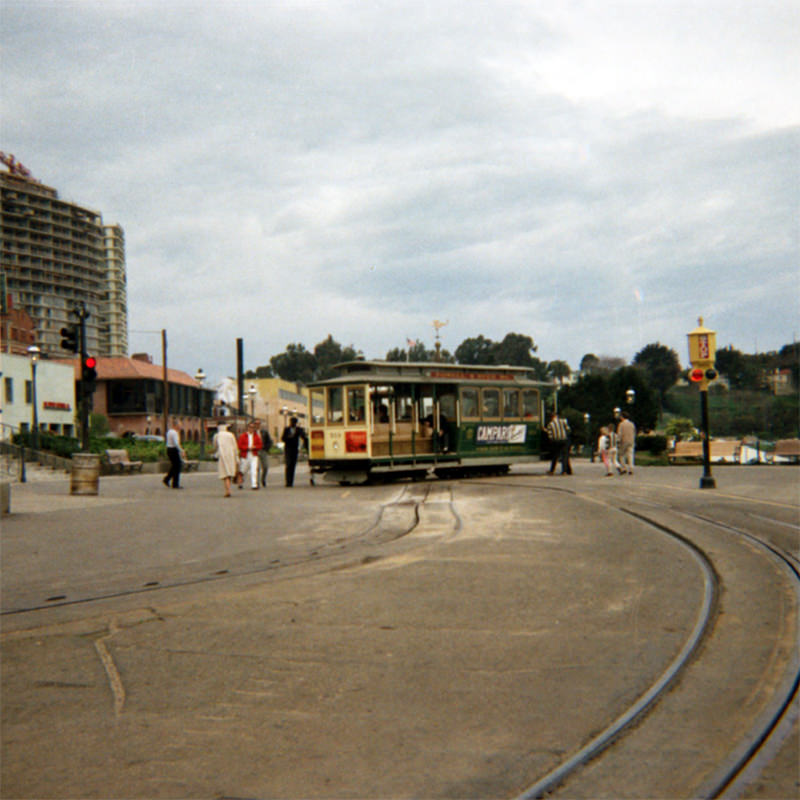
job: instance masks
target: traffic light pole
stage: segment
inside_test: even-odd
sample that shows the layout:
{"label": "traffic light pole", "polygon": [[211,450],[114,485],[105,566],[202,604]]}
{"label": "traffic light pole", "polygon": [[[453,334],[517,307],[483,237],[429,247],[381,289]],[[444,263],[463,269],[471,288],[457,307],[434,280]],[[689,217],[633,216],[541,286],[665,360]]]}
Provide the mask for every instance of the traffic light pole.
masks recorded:
{"label": "traffic light pole", "polygon": [[80,350],[81,378],[79,382],[79,405],[81,436],[81,447],[83,452],[89,453],[89,399],[87,395],[87,388],[84,384],[82,370],[87,356],[86,323],[86,319],[89,315],[84,306],[74,309],[74,313],[78,316],[80,323],[80,332],[79,336]]}
{"label": "traffic light pole", "polygon": [[708,413],[708,396],[707,387],[701,387],[700,393],[701,403],[701,420],[702,434],[703,456],[703,474],[700,481],[700,489],[716,488],[715,479],[711,476],[710,453],[709,418]]}

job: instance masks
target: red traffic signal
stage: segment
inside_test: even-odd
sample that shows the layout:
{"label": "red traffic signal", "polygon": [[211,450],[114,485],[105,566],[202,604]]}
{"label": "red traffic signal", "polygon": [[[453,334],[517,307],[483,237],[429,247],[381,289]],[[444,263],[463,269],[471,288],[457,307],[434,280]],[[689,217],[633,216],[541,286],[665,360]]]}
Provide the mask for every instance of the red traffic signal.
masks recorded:
{"label": "red traffic signal", "polygon": [[695,382],[700,382],[704,380],[705,376],[705,371],[701,368],[694,368],[689,371],[689,377],[690,381]]}
{"label": "red traffic signal", "polygon": [[97,362],[96,357],[87,356],[83,359],[82,368],[82,380],[85,386],[93,385],[96,380],[97,376],[96,368]]}

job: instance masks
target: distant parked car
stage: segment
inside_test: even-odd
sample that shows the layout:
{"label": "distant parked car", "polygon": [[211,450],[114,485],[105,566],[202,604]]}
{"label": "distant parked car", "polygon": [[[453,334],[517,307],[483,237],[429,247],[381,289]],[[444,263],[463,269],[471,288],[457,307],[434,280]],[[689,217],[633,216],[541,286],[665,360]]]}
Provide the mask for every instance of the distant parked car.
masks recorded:
{"label": "distant parked car", "polygon": [[134,434],[133,438],[138,441],[148,441],[165,442],[165,437],[158,435],[144,435]]}

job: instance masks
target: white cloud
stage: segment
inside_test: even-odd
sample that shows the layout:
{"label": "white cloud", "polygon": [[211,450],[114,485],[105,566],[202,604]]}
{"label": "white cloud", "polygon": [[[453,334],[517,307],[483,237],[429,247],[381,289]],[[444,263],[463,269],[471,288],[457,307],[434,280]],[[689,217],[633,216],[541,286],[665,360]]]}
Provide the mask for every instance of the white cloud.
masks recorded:
{"label": "white cloud", "polygon": [[[448,350],[478,333],[498,340],[511,330],[533,336],[543,360],[565,359],[575,366],[587,351],[631,356],[649,341],[663,341],[684,354],[686,333],[700,313],[737,347],[778,347],[791,340],[796,316],[798,129],[796,101],[798,11],[794,3],[482,2],[343,3],[87,2],[64,4],[30,0],[4,4],[3,149],[15,153],[44,182],[123,225],[127,237],[131,330],[169,329],[171,364],[217,376],[233,371],[235,337],[245,337],[247,366],[257,366],[296,340],[311,348],[329,334],[375,358],[412,337],[433,344],[433,319],[450,319],[441,335]],[[133,334],[132,350],[151,349],[152,334]]]}

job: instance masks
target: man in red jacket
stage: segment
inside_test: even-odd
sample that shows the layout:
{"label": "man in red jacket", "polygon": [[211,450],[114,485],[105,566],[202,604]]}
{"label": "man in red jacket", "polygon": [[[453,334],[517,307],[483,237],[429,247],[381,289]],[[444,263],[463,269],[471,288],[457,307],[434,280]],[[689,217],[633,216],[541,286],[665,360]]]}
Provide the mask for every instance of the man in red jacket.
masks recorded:
{"label": "man in red jacket", "polygon": [[[258,454],[262,447],[262,441],[258,431],[258,426],[256,421],[251,421],[248,425],[247,430],[240,435],[238,441],[239,452],[242,460],[242,465],[241,470],[244,476],[250,475],[251,485],[251,489],[258,490],[258,475],[259,461]],[[239,489],[243,488],[241,483]]]}

